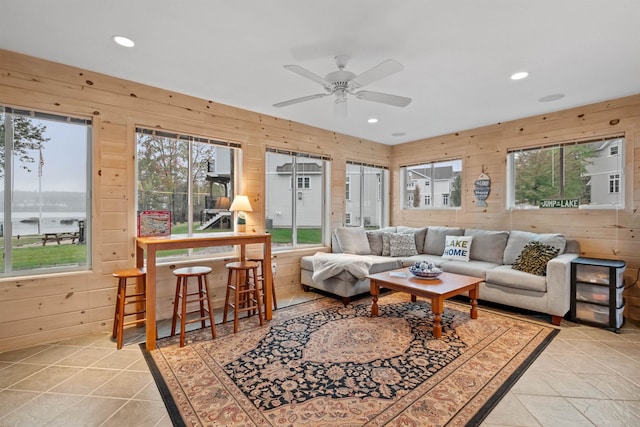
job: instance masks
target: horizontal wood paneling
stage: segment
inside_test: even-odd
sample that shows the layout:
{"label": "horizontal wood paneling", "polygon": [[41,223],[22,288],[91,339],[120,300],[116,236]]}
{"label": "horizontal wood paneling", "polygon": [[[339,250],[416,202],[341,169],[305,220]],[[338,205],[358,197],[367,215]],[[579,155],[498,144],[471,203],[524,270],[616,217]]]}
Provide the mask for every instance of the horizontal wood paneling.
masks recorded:
{"label": "horizontal wood paneling", "polygon": [[[135,126],[199,135],[243,144],[243,162],[241,188],[251,199],[255,211],[248,215],[248,230],[264,231],[264,175],[266,146],[332,156],[336,159],[331,162],[334,192],[342,195],[344,186],[344,156],[387,166],[391,155],[390,147],[233,107],[35,58],[0,50],[0,104],[84,117],[94,118],[93,148],[95,156],[93,181],[92,244],[93,269],[89,272],[59,280],[45,277],[6,279],[0,281],[0,323],[4,331],[0,338],[0,351],[68,337],[101,328],[108,330],[111,326],[116,282],[111,275],[112,271],[133,266],[136,216],[135,201]],[[175,280],[171,271],[176,264],[159,266],[157,292],[158,318],[171,317]],[[226,282],[225,263],[233,258],[207,261],[215,269],[211,277],[211,295],[215,306],[223,306]],[[299,255],[294,254],[278,267],[277,287],[299,286]],[[342,199],[332,198],[331,211],[343,211]],[[332,216],[331,228],[341,224],[344,217],[340,214]]]}
{"label": "horizontal wood paneling", "polygon": [[[266,146],[331,156],[331,229],[344,222],[344,178],[347,159],[391,167],[392,223],[416,226],[431,224],[498,229],[531,229],[535,231],[561,231],[581,241],[584,255],[603,256],[612,252],[629,263],[631,275],[640,264],[637,242],[638,217],[632,210],[637,208],[640,197],[640,97],[628,97],[551,114],[469,130],[392,147],[233,107],[27,56],[0,50],[0,103],[50,112],[94,118],[94,157],[92,246],[93,266],[92,271],[59,276],[6,279],[0,280],[0,351],[111,328],[115,282],[111,275],[112,271],[133,266],[135,226],[135,126],[141,126],[199,135],[242,143],[243,153],[242,188],[250,197],[255,211],[248,215],[248,230],[263,231],[265,150]],[[621,132],[626,134],[628,143],[627,160],[629,198],[633,198],[625,212],[580,211],[568,226],[561,215],[506,211],[504,207],[505,156],[508,149]],[[458,211],[417,212],[400,210],[398,204],[398,165],[449,158],[463,158],[465,182],[463,208]],[[293,290],[300,286],[299,256],[318,250],[314,249],[275,253],[277,263],[276,290]],[[159,318],[170,317],[175,283],[172,271],[176,264],[159,266],[157,288]],[[211,276],[211,294],[215,306],[221,306],[224,298],[227,259],[208,261],[215,271]],[[493,178],[488,208],[476,208],[471,182],[483,169]],[[612,119],[620,119],[616,126],[608,124]]]}
{"label": "horizontal wood paneling", "polygon": [[[559,232],[580,242],[582,256],[625,260],[627,264],[626,281],[632,283],[640,266],[640,190],[640,96],[636,95],[571,109],[454,133],[392,147],[392,220],[394,224],[437,225],[510,230],[516,229],[537,232]],[[510,210],[506,208],[506,156],[509,150],[550,145],[564,142],[622,134],[626,137],[625,167],[626,207],[620,210],[592,209],[550,210]],[[460,210],[420,211],[401,209],[399,203],[399,166],[450,159],[456,157],[463,159],[463,202]],[[491,189],[486,208],[477,207],[473,191],[473,182],[482,171],[491,177]],[[636,298],[627,301],[627,316],[639,320]]]}

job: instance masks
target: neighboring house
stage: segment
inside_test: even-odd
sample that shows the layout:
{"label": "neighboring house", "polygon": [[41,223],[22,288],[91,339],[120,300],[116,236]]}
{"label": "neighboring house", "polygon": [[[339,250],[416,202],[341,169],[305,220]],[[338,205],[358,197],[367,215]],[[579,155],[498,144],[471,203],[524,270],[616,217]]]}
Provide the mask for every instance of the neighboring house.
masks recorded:
{"label": "neighboring house", "polygon": [[[323,202],[322,197],[322,166],[315,161],[296,163],[296,184],[292,183],[293,164],[289,162],[273,167],[268,165],[266,169],[266,181],[267,200],[277,200],[277,203],[267,203],[267,210],[266,214],[267,222],[272,227],[292,227],[292,203],[296,203],[295,210],[297,227],[318,227],[318,212],[322,211]],[[275,170],[275,173],[269,172]]]}
{"label": "neighboring house", "polygon": [[620,204],[620,197],[623,193],[622,169],[624,162],[623,157],[623,138],[606,140],[596,147],[596,156],[590,159],[592,164],[587,165],[587,172],[583,175],[590,178],[587,183],[590,193],[590,203],[595,205]]}
{"label": "neighboring house", "polygon": [[[370,227],[382,227],[382,206],[380,202],[382,195],[382,176],[380,171],[372,172],[368,171],[363,176],[364,181],[362,187],[360,184],[360,173],[354,174],[347,174],[345,185],[345,221],[346,225]],[[362,217],[360,217],[360,207],[362,203]],[[362,190],[364,194],[360,194]]]}
{"label": "neighboring house", "polygon": [[[452,166],[442,166],[433,168],[419,167],[408,169],[406,178],[405,199],[405,204],[406,208],[439,208],[451,206],[450,196],[454,180],[460,172],[454,171]],[[414,201],[416,194],[420,199],[417,205]]]}
{"label": "neighboring house", "polygon": [[207,169],[205,178],[208,183],[208,195],[205,195],[205,203],[203,209],[200,210],[200,225],[199,229],[204,229],[214,227],[231,229],[231,213],[229,209],[231,201],[230,199],[233,192],[231,186],[232,178],[232,150],[225,148],[215,147],[211,154],[212,158],[207,163]]}

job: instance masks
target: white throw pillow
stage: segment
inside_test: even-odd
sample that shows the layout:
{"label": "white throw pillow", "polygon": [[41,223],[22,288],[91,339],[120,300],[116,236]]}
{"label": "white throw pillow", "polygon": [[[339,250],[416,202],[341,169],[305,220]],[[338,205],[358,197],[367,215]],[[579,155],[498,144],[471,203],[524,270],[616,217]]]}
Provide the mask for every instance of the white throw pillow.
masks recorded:
{"label": "white throw pillow", "polygon": [[371,254],[371,250],[365,229],[361,227],[338,227],[335,232],[336,238],[344,254],[367,255]]}
{"label": "white throw pillow", "polygon": [[470,258],[471,246],[473,236],[451,236],[447,235],[445,242],[445,248],[443,253],[442,258],[453,260],[463,261],[468,262]]}

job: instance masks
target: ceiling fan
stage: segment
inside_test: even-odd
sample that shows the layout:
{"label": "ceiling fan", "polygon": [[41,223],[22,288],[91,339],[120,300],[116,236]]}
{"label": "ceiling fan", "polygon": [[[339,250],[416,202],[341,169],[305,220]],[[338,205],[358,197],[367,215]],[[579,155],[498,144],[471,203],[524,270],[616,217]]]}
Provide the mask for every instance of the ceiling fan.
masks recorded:
{"label": "ceiling fan", "polygon": [[324,78],[298,65],[284,65],[285,68],[301,76],[309,79],[323,86],[325,92],[292,99],[274,104],[273,107],[283,107],[298,103],[321,98],[331,95],[335,95],[334,116],[339,117],[347,117],[347,95],[353,95],[359,99],[381,103],[399,107],[405,107],[411,102],[411,98],[359,89],[367,85],[400,71],[404,68],[399,62],[389,59],[358,75],[344,69],[349,58],[346,54],[334,57],[339,70],[328,73]]}

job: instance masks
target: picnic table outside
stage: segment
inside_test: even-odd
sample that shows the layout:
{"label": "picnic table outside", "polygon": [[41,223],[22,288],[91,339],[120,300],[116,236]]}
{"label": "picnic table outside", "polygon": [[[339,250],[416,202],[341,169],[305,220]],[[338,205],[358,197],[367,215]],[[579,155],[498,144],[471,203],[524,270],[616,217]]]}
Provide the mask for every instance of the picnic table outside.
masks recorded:
{"label": "picnic table outside", "polygon": [[42,239],[42,245],[45,246],[49,242],[56,242],[59,246],[62,240],[71,240],[71,243],[75,243],[79,236],[79,232],[65,232],[61,233],[44,233],[44,237]]}

